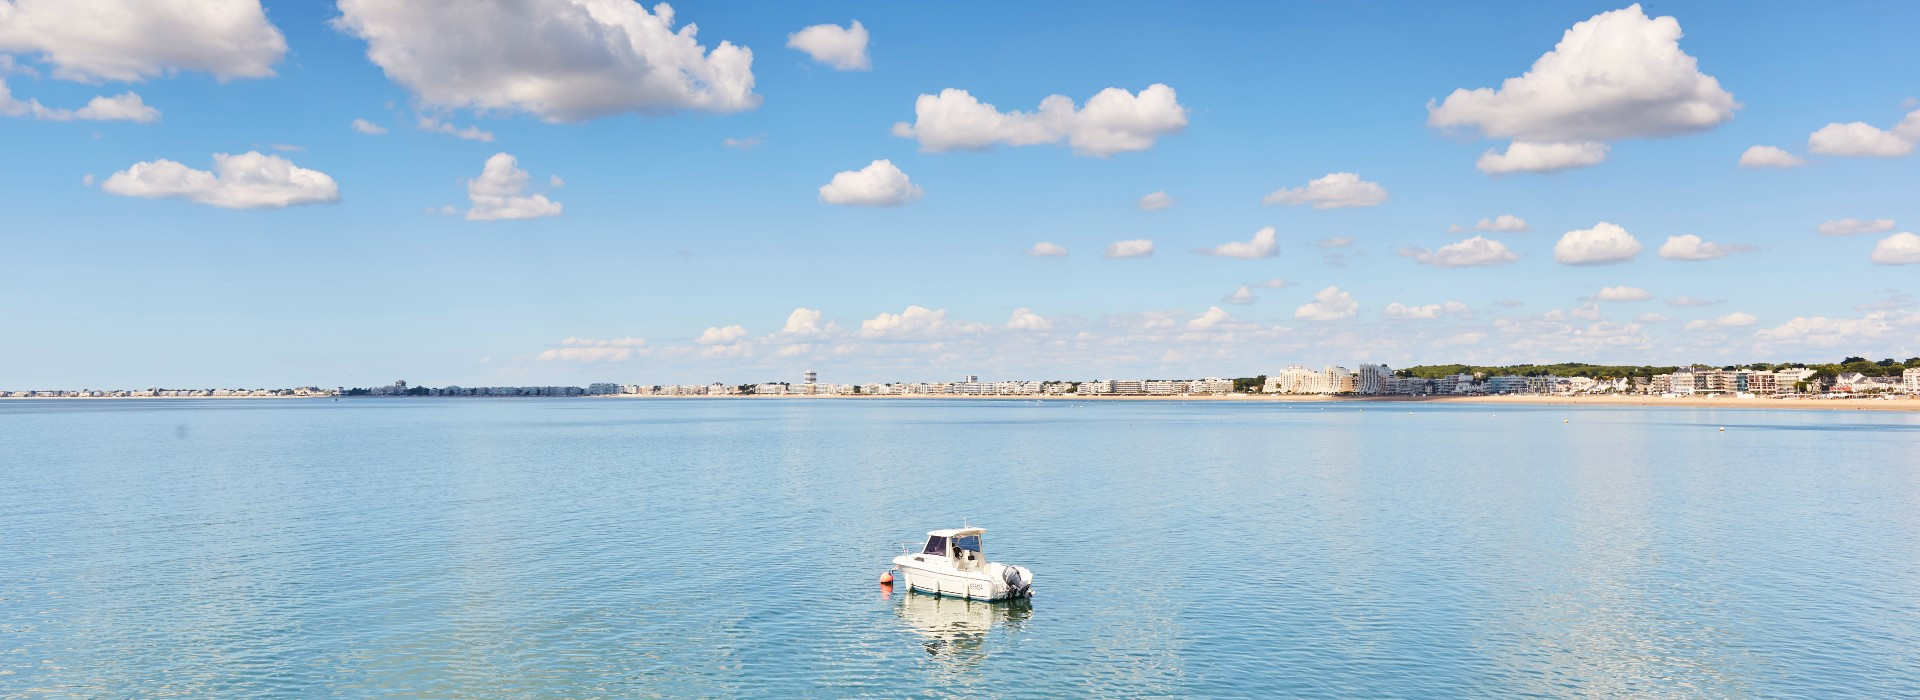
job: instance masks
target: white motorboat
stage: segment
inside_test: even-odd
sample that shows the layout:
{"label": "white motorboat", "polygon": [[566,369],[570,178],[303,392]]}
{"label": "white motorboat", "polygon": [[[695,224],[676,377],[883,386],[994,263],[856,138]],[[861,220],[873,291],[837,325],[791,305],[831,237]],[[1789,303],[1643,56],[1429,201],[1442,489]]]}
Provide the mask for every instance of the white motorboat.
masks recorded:
{"label": "white motorboat", "polygon": [[894,559],[893,563],[901,571],[908,589],[932,594],[984,601],[1031,598],[1032,594],[1032,573],[1024,567],[988,562],[982,547],[983,528],[964,527],[931,531],[921,552],[904,554]]}

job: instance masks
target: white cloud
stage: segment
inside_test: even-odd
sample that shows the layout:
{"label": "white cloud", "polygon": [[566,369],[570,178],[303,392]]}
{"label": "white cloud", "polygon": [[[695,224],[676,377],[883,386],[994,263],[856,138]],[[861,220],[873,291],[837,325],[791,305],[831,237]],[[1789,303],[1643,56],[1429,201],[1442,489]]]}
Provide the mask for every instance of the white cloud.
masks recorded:
{"label": "white cloud", "polygon": [[723,139],[721,143],[725,147],[732,148],[743,151],[747,151],[757,147],[763,143],[763,138],[757,137],[744,137],[740,138],[728,137]]}
{"label": "white cloud", "polygon": [[1884,238],[1877,243],[1870,256],[1871,261],[1877,264],[1890,265],[1920,264],[1920,236],[1910,232],[1900,232]]}
{"label": "white cloud", "polygon": [[1476,236],[1442,246],[1436,251],[1428,251],[1423,248],[1406,248],[1399,251],[1400,256],[1413,258],[1418,262],[1441,268],[1478,267],[1502,265],[1516,261],[1518,257],[1501,242],[1476,235]]}
{"label": "white cloud", "polygon": [[1481,231],[1507,233],[1525,232],[1530,230],[1529,224],[1522,218],[1509,214],[1502,214],[1490,219],[1484,218],[1475,223],[1473,229]]}
{"label": "white cloud", "polygon": [[1678,296],[1664,300],[1664,303],[1670,306],[1681,307],[1700,307],[1713,305],[1722,303],[1722,300],[1717,300],[1705,299],[1688,296]]}
{"label": "white cloud", "polygon": [[828,332],[836,328],[830,323],[822,325],[823,314],[820,310],[801,307],[797,307],[791,313],[783,326],[782,333],[801,335],[810,335]]}
{"label": "white cloud", "polygon": [[626,0],[524,0],[517,2],[450,3],[407,0],[339,0],[334,27],[368,41],[368,58],[392,80],[413,92],[422,103],[439,107],[522,111],[551,122],[576,122],[619,113],[661,114],[683,109],[725,113],[755,108],[761,99],[753,93],[752,51],[723,40],[710,51],[697,41],[693,23],[674,31],[674,9],[664,2],[651,8]]}
{"label": "white cloud", "polygon": [[1139,209],[1147,211],[1155,211],[1165,209],[1172,206],[1176,201],[1164,191],[1155,191],[1139,198],[1136,205]]}
{"label": "white cloud", "polygon": [[1246,305],[1255,303],[1259,300],[1256,294],[1251,290],[1250,285],[1241,285],[1233,292],[1222,299],[1222,303],[1237,305]]}
{"label": "white cloud", "polygon": [[1439,318],[1444,315],[1460,316],[1468,314],[1469,310],[1466,304],[1454,300],[1440,304],[1433,304],[1417,306],[1410,306],[1395,302],[1388,304],[1382,311],[1383,316],[1390,319],[1427,320]]}
{"label": "white cloud", "polygon": [[1898,157],[1911,154],[1920,138],[1920,109],[1910,113],[1891,130],[1883,130],[1863,122],[1831,123],[1812,133],[1808,142],[1810,152],[1827,155],[1869,157]]}
{"label": "white cloud", "polygon": [[1319,248],[1342,248],[1350,246],[1354,243],[1353,237],[1330,237],[1317,240],[1313,245]]}
{"label": "white cloud", "polygon": [[1684,326],[1683,330],[1689,332],[1699,331],[1712,327],[1744,327],[1753,325],[1758,321],[1753,315],[1742,312],[1733,312],[1710,320],[1702,319],[1689,322]]}
{"label": "white cloud", "polygon": [[1195,252],[1206,255],[1242,259],[1259,259],[1276,257],[1279,251],[1276,239],[1276,229],[1270,226],[1259,229],[1249,242],[1232,241],[1209,249],[1196,249]]}
{"label": "white cloud", "polygon": [[746,337],[748,333],[745,328],[739,325],[731,325],[722,327],[708,327],[694,342],[705,345],[726,344],[732,344]]}
{"label": "white cloud", "polygon": [[88,173],[83,176],[82,181],[83,186],[90,187],[94,185],[95,181],[95,177],[92,173]]}
{"label": "white cloud", "polygon": [[333,178],[322,172],[298,167],[282,157],[250,151],[239,155],[214,154],[215,168],[212,172],[193,169],[175,161],[159,159],[137,163],[108,177],[101,185],[102,190],[116,195],[152,198],[178,198],[218,207],[234,209],[279,208],[296,205],[337,202],[340,196]]}
{"label": "white cloud", "polygon": [[1804,165],[1805,160],[1777,147],[1761,145],[1755,145],[1746,150],[1740,157],[1738,163],[1739,167],[1754,168],[1792,168]]}
{"label": "white cloud", "polygon": [[1598,142],[1543,143],[1515,141],[1510,143],[1503,154],[1492,149],[1484,152],[1476,162],[1476,167],[1484,173],[1498,175],[1516,172],[1532,172],[1547,173],[1588,166],[1604,162],[1610,148],[1607,144]]}
{"label": "white cloud", "polygon": [[351,125],[355,132],[370,135],[382,135],[388,133],[389,130],[385,127],[361,118],[355,118]]}
{"label": "white cloud", "polygon": [[915,123],[896,123],[892,131],[896,136],[918,139],[923,151],[982,150],[998,144],[1017,146],[1058,143],[1064,140],[1076,154],[1105,157],[1115,153],[1147,150],[1161,137],[1181,132],[1187,124],[1186,108],[1178,104],[1175,91],[1165,84],[1154,84],[1136,94],[1117,88],[1106,88],[1088,100],[1084,108],[1077,108],[1069,97],[1053,94],[1042,101],[1036,112],[1001,112],[960,89],[948,88],[935,95],[922,94],[915,101]]}
{"label": "white cloud", "polygon": [[1635,320],[1642,323],[1662,323],[1671,322],[1670,318],[1662,314],[1655,312],[1647,312],[1638,316]]}
{"label": "white cloud", "polygon": [[1286,287],[1289,283],[1286,279],[1276,277],[1254,284],[1259,287],[1270,289],[1278,289]]}
{"label": "white cloud", "polygon": [[1451,335],[1432,342],[1432,347],[1437,348],[1453,347],[1477,344],[1484,341],[1487,337],[1486,333],[1476,332],[1465,332]]}
{"label": "white cloud", "polygon": [[1293,318],[1314,321],[1328,321],[1352,318],[1357,314],[1359,305],[1347,292],[1343,291],[1337,286],[1329,286],[1313,295],[1313,301],[1297,308]]}
{"label": "white cloud", "polygon": [[1311,181],[1304,187],[1278,189],[1262,198],[1263,203],[1293,205],[1310,204],[1316,209],[1376,206],[1386,201],[1388,197],[1387,190],[1377,183],[1362,180],[1357,174],[1348,171],[1329,174]]}
{"label": "white cloud", "polygon": [[51,64],[56,78],[86,82],[113,81],[137,82],[152,77],[183,71],[208,72],[221,81],[269,76],[287,48],[283,35],[268,21],[258,0],[199,0],[188,2],[163,2],[155,0],[20,0],[0,4],[0,53],[38,54],[43,62]]}
{"label": "white cloud", "polygon": [[1739,105],[1716,79],[1699,71],[1697,60],[1680,49],[1681,27],[1673,17],[1648,18],[1638,5],[1602,13],[1568,28],[1553,50],[1541,56],[1524,75],[1504,80],[1499,88],[1457,89],[1438,104],[1428,103],[1430,126],[1474,130],[1487,138],[1513,140],[1505,156],[1489,152],[1480,158],[1479,169],[1492,174],[1521,171],[1542,172],[1596,164],[1605,158],[1607,140],[1658,137],[1706,130],[1729,120]]}
{"label": "white cloud", "polygon": [[1757,331],[1754,339],[1764,346],[1829,349],[1834,348],[1856,348],[1899,330],[1920,325],[1920,314],[1894,310],[1870,312],[1857,319],[1838,319],[1823,317],[1796,317],[1776,327]]}
{"label": "white cloud", "polygon": [[1824,236],[1843,236],[1891,231],[1897,226],[1894,219],[1883,219],[1865,220],[1850,218],[1843,218],[1824,222],[1817,227],[1817,232]]}
{"label": "white cloud", "polygon": [[1113,243],[1106,250],[1105,257],[1112,259],[1119,258],[1131,258],[1151,256],[1155,250],[1152,240],[1142,239],[1117,241]]}
{"label": "white cloud", "polygon": [[1556,243],[1554,250],[1556,262],[1569,265],[1596,265],[1626,262],[1636,257],[1641,250],[1641,244],[1622,227],[1603,221],[1589,229],[1569,231]]}
{"label": "white cloud", "polygon": [[421,130],[452,135],[464,140],[491,142],[495,139],[493,133],[471,125],[463,128],[457,127],[450,123],[422,115],[418,120],[417,125]]}
{"label": "white cloud", "polygon": [[498,153],[486,159],[481,176],[468,181],[468,194],[472,205],[465,213],[465,219],[472,221],[499,220],[522,220],[561,215],[563,204],[552,201],[542,194],[527,194],[529,173],[517,167],[517,160],[507,153]]}
{"label": "white cloud", "polygon": [[1034,257],[1065,257],[1069,255],[1068,251],[1065,247],[1049,242],[1043,241],[1035,244],[1027,251],[1028,255]]}
{"label": "white cloud", "polygon": [[1027,308],[1023,307],[1015,309],[1005,327],[1009,330],[1045,331],[1051,329],[1051,324],[1048,320]]}
{"label": "white cloud", "polygon": [[788,35],[787,46],[806,53],[817,62],[830,66],[839,71],[870,70],[871,64],[867,51],[869,36],[867,31],[859,21],[855,20],[846,29],[830,23],[810,26]]}
{"label": "white cloud", "polygon": [[1641,288],[1629,286],[1609,286],[1602,289],[1592,298],[1597,301],[1642,301],[1654,298],[1651,293]]}
{"label": "white cloud", "polygon": [[96,96],[78,110],[46,107],[35,98],[23,102],[13,97],[5,81],[0,81],[0,115],[13,116],[27,116],[44,121],[132,121],[138,123],[151,123],[160,119],[160,111],[145,104],[140,95],[129,91],[110,97]]}
{"label": "white cloud", "polygon": [[624,361],[651,353],[644,338],[634,337],[615,339],[590,339],[570,337],[557,343],[558,347],[546,349],[537,355],[536,360],[544,362],[582,362],[587,363]]}
{"label": "white cloud", "polygon": [[565,185],[565,181],[561,177],[556,174],[550,175],[549,182],[550,187],[557,188],[563,187]]}
{"label": "white cloud", "polygon": [[919,186],[911,183],[909,177],[889,160],[874,160],[866,167],[856,171],[844,171],[836,174],[829,183],[820,187],[818,197],[821,202],[838,205],[871,206],[896,206],[920,199],[925,191]]}
{"label": "white cloud", "polygon": [[1730,255],[1754,250],[1754,246],[1743,244],[1720,244],[1704,240],[1692,233],[1678,236],[1669,236],[1666,242],[1659,248],[1658,253],[1661,258],[1672,260],[1694,261],[1714,259]]}
{"label": "white cloud", "polygon": [[1200,316],[1189,321],[1186,325],[1187,330],[1208,330],[1229,319],[1230,315],[1218,306],[1212,306]]}
{"label": "white cloud", "polygon": [[868,338],[922,334],[943,330],[978,330],[975,324],[951,324],[946,321],[946,311],[929,309],[910,305],[900,314],[882,312],[872,319],[861,322],[859,336]]}
{"label": "white cloud", "polygon": [[1590,301],[1569,311],[1569,314],[1575,317],[1592,320],[1597,319],[1603,314],[1597,304]]}

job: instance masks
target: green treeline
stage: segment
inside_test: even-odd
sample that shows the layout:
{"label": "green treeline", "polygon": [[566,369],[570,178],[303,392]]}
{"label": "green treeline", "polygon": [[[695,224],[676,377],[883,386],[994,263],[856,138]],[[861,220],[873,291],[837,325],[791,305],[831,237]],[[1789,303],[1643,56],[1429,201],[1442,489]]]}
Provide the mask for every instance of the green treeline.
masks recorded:
{"label": "green treeline", "polygon": [[[1671,373],[1681,368],[1672,366],[1597,365],[1581,363],[1561,363],[1545,365],[1525,364],[1503,366],[1480,366],[1459,364],[1415,366],[1396,371],[1399,376],[1432,379],[1460,374],[1576,377],[1607,379],[1626,377],[1650,377],[1654,375]],[[1920,357],[1909,358],[1903,362],[1890,358],[1874,361],[1859,357],[1849,357],[1837,363],[1757,363],[1717,367],[1724,370],[1778,371],[1793,368],[1815,369],[1817,376],[1830,379],[1844,373],[1855,372],[1869,376],[1899,376],[1904,369],[1920,368]]]}

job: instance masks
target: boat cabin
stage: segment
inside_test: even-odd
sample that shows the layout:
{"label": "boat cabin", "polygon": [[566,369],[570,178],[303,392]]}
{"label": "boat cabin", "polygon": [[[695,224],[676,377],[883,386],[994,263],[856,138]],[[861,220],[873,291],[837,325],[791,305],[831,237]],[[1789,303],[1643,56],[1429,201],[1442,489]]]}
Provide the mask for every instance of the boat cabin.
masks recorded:
{"label": "boat cabin", "polygon": [[937,557],[946,561],[958,571],[974,571],[985,567],[988,562],[983,552],[982,539],[985,530],[981,528],[938,529],[929,533],[929,538],[921,555],[930,559]]}

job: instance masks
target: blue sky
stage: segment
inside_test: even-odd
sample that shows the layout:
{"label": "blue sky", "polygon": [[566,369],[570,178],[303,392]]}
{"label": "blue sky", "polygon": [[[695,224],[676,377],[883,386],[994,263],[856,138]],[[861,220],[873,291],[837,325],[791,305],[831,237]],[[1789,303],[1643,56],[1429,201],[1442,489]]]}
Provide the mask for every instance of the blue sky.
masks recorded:
{"label": "blue sky", "polygon": [[[1494,88],[1525,73],[1575,25],[1630,8],[1617,4],[1211,4],[1170,13],[1163,4],[1109,3],[1102,6],[674,3],[675,30],[697,24],[696,71],[723,40],[751,51],[751,93],[631,91],[659,67],[595,63],[619,52],[539,29],[588,5],[629,20],[648,10],[616,0],[518,2],[535,22],[448,21],[428,2],[403,12],[384,0],[315,3],[224,1],[191,18],[139,15],[133,43],[77,13],[130,2],[17,0],[0,10],[0,41],[13,115],[0,118],[0,180],[11,216],[0,230],[0,388],[324,385],[768,381],[817,367],[827,381],[1253,375],[1294,363],[1726,362],[1920,355],[1913,230],[1920,230],[1920,170],[1901,120],[1920,107],[1920,48],[1907,36],[1920,10],[1898,2],[1804,7],[1660,2],[1614,17],[1595,41],[1620,48],[1571,56],[1577,70],[1623,84],[1465,110],[1477,126],[1434,126],[1428,113],[1457,89]],[[1093,154],[1061,142],[934,151],[933,128],[897,136],[921,96],[956,88],[1006,114],[1063,94],[1077,109],[1110,87],[1138,100],[1156,83],[1176,92],[1178,127],[1146,126],[1126,149]],[[163,160],[210,172],[219,153],[322,172],[333,189],[278,183],[285,207],[250,190],[198,190],[132,166]],[[1603,148],[1603,162],[1488,175],[1475,163],[1518,139]],[[804,27],[857,21],[867,33],[865,70],[842,70],[786,44]],[[1624,262],[1573,265],[1555,258],[1562,236],[1606,221],[1625,230],[1641,249]],[[823,202],[822,185],[886,159],[919,193],[881,192],[867,205]],[[469,183],[501,152],[527,181],[508,195],[548,199],[490,210],[469,198]],[[1338,172],[1386,190],[1384,201],[1332,193],[1336,208],[1262,200]],[[91,100],[133,92],[158,118],[91,119],[74,115]],[[556,64],[614,87],[560,95],[525,86]],[[1253,237],[1272,226],[1278,254],[1224,257],[1193,252]],[[1698,261],[1662,257],[1668,237],[1691,235],[1720,247]],[[1750,146],[1776,146],[1801,161],[1797,167],[1740,167]],[[1641,35],[1677,20],[1686,68]],[[1876,130],[1815,149],[1814,132],[1855,121]],[[1449,231],[1505,214],[1526,220],[1527,232]],[[1480,235],[1504,255],[1447,257],[1442,249]],[[1893,219],[1856,235],[1820,235],[1825,221]],[[1106,259],[1109,243],[1151,239],[1151,257]],[[491,134],[488,142],[420,128],[422,117]],[[1691,109],[1685,125],[1654,113],[1676,103]],[[1041,240],[1066,248],[1064,258],[1028,255]],[[1156,191],[1174,204],[1147,212],[1136,201]],[[534,218],[469,221],[468,209]],[[1253,303],[1226,303],[1245,284]]]}

